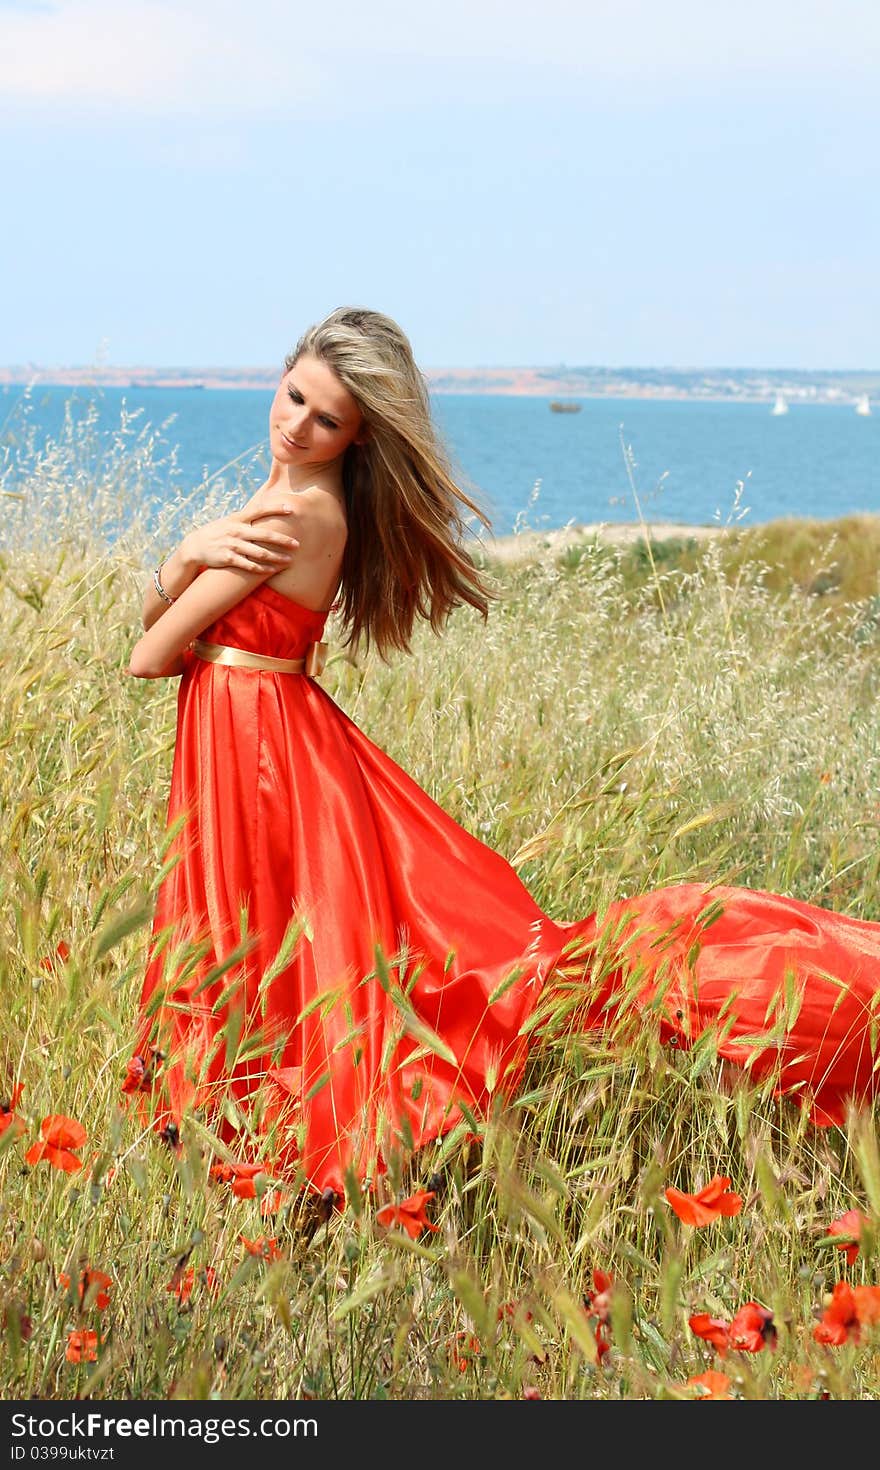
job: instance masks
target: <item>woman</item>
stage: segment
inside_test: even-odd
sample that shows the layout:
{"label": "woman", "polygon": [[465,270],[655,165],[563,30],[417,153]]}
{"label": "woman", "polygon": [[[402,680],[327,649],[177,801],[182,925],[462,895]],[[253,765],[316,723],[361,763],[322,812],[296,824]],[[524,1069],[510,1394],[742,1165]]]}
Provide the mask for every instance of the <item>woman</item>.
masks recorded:
{"label": "woman", "polygon": [[318,684],[326,615],[335,608],[350,645],[407,650],[417,617],[439,631],[453,608],[467,602],[485,616],[491,594],[463,545],[463,512],[486,518],[454,482],[436,437],[424,384],[401,328],[375,311],[340,309],[305,333],[287,362],[270,410],[271,476],[240,513],[192,533],[157,571],[144,603],[145,633],[133,649],[129,673],[140,678],[180,675],[177,739],[170,792],[171,863],[159,890],[142,1001],[142,1035],[124,1087],[131,1092],[160,1083],[167,1118],[177,1127],[187,1108],[203,1108],[241,1154],[259,1131],[272,1158],[296,1162],[305,1184],[342,1193],[351,1177],[374,1178],[391,1160],[489,1108],[493,1094],[509,1095],[523,1073],[529,1019],[548,980],[570,991],[580,1024],[603,1024],[624,990],[639,1009],[652,1008],[669,1043],[684,1045],[712,1026],[720,1053],[806,1098],[819,1120],[841,1119],[847,1096],[874,1091],[871,1003],[880,961],[880,928],[767,894],[687,885],[664,889],[612,907],[599,930],[594,916],[561,926],[543,914],[506,861],[465,832],[353,724]]}

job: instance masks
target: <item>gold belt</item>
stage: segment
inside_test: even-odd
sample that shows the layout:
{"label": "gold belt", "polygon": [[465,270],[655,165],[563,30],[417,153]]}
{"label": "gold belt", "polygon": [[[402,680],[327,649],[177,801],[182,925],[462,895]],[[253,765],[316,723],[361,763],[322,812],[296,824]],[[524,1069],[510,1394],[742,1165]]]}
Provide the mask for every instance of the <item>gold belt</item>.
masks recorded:
{"label": "gold belt", "polygon": [[216,644],[195,639],[190,646],[197,656],[207,661],[235,667],[286,673],[298,673],[313,677],[319,677],[326,665],[327,644],[322,642],[312,642],[304,657],[299,659],[286,659],[265,655],[231,646]]}

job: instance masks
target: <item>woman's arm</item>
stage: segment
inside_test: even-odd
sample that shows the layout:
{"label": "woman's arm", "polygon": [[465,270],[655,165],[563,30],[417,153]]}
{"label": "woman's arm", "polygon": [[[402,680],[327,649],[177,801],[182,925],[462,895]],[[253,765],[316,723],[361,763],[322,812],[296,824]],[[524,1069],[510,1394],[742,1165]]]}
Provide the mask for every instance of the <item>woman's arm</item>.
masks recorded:
{"label": "woman's arm", "polygon": [[[162,563],[160,580],[167,594],[175,600],[189,588],[202,568],[237,568],[245,572],[262,571],[271,575],[290,563],[299,543],[289,533],[271,529],[266,524],[266,518],[284,516],[293,510],[290,494],[279,491],[266,493],[272,477],[242,510],[208,523],[190,532],[171,555]],[[171,605],[162,599],[151,579],[142,599],[142,625],[148,631],[156,621],[167,614]],[[252,522],[261,521],[260,529],[255,529]]]}
{"label": "woman's arm", "polygon": [[[192,580],[171,606],[165,604],[162,616],[156,619],[133,647],[127,672],[132,676],[142,678],[166,677],[183,673],[185,666],[184,651],[200,632],[278,570],[274,563],[257,571],[247,571],[235,567],[206,570]],[[300,540],[302,512],[293,508],[288,516],[266,513],[261,532]]]}

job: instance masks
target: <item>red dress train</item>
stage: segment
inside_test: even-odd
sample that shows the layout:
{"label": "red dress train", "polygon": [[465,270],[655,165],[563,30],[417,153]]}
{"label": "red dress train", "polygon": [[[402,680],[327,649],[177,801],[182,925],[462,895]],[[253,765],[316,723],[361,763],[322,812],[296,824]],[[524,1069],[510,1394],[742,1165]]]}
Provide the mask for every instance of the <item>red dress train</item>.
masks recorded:
{"label": "red dress train", "polygon": [[[468,834],[359,730],[316,681],[303,675],[216,665],[188,652],[178,694],[178,725],[170,794],[168,867],[159,889],[141,1005],[139,1056],[163,1055],[159,1085],[174,1120],[193,1106],[235,1123],[235,1112],[276,1130],[275,1142],[297,1157],[309,1185],[344,1192],[347,1169],[366,1179],[383,1171],[391,1149],[419,1147],[471,1113],[484,1115],[495,1092],[509,1096],[522,1074],[529,1044],[527,1023],[548,980],[582,950],[586,968],[612,931],[638,981],[636,1003],[657,1009],[664,1034],[685,1046],[706,1027],[716,1025],[718,1051],[762,1076],[775,1067],[780,1087],[803,1096],[819,1121],[841,1121],[847,1097],[874,1093],[873,1002],[880,972],[880,927],[762,892],[673,886],[612,906],[598,935],[595,917],[560,925],[545,916],[505,859]],[[205,640],[286,659],[302,657],[326,621],[264,583],[202,633]],[[591,1000],[590,1023],[603,1024],[617,982],[613,973]]]}

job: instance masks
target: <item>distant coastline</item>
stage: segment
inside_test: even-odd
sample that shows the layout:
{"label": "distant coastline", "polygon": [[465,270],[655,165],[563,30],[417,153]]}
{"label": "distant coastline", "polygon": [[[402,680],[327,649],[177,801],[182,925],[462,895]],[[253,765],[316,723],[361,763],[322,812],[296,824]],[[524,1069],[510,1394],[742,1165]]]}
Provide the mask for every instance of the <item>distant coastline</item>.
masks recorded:
{"label": "distant coastline", "polygon": [[619,549],[629,547],[643,541],[657,542],[673,540],[706,541],[728,531],[728,527],[715,524],[686,524],[675,522],[598,522],[590,524],[574,523],[564,527],[539,531],[529,530],[498,536],[485,533],[474,537],[474,544],[491,559],[505,563],[537,562],[560,555],[569,548],[596,541]]}
{"label": "distant coastline", "polygon": [[[793,403],[849,403],[863,395],[880,399],[880,370],[827,371],[815,370],[726,368],[711,369],[573,367],[562,365],[555,367],[426,368],[424,375],[432,394],[483,394],[581,400],[600,398],[706,401],[771,402],[780,394]],[[48,366],[20,364],[0,368],[0,388],[36,385],[48,387],[138,389],[274,389],[279,373],[271,368],[163,368],[128,366]]]}

